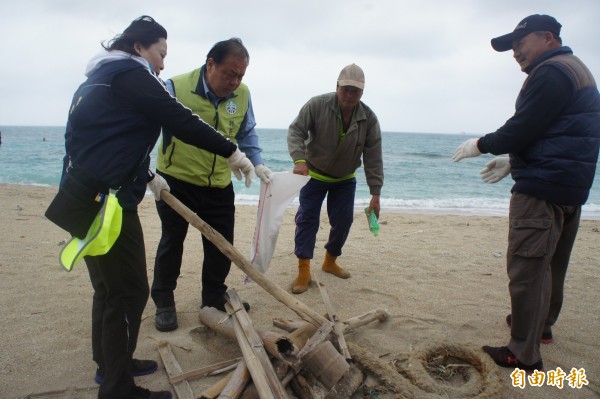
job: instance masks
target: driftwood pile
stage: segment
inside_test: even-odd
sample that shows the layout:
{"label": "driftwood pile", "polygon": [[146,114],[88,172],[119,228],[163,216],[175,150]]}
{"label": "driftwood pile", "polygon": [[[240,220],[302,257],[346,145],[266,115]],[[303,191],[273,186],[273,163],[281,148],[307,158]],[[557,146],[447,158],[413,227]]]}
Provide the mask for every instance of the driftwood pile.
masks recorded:
{"label": "driftwood pile", "polygon": [[[468,349],[444,346],[424,349],[415,361],[424,369],[432,359],[440,363],[433,372],[425,370],[425,380],[412,370],[399,368],[381,360],[357,346],[347,343],[343,334],[375,320],[386,321],[389,315],[383,310],[375,310],[342,323],[333,308],[325,287],[318,283],[327,312],[327,317],[322,316],[275,284],[251,265],[249,261],[218,233],[164,189],[161,193],[162,199],[214,244],[253,281],[299,316],[296,320],[274,320],[274,325],[285,332],[256,330],[235,291],[231,289],[227,293],[226,313],[207,307],[201,309],[199,316],[201,322],[210,328],[237,341],[243,354],[241,358],[185,373],[180,368],[167,342],[159,343],[159,352],[176,393],[179,399],[196,398],[187,381],[222,369],[233,369],[228,375],[198,397],[203,398],[258,398],[343,399],[350,398],[364,383],[367,373],[378,381],[385,391],[395,398],[490,397],[497,391],[498,381],[489,359],[483,360]],[[435,379],[436,370],[458,361],[464,361],[466,389],[458,388],[449,393],[445,387],[438,388]],[[363,397],[379,396],[378,392],[365,392]],[[353,352],[359,355],[353,360]]]}
{"label": "driftwood pile", "polygon": [[[200,311],[200,319],[203,324],[227,336],[237,339],[245,359],[241,360],[220,393],[219,397],[230,398],[240,397],[243,391],[256,391],[259,398],[289,398],[285,386],[290,384],[299,398],[325,397],[331,399],[350,397],[363,381],[363,373],[347,361],[351,359],[343,334],[343,326],[333,309],[326,290],[321,289],[328,313],[329,319],[325,318],[278,286],[251,265],[248,260],[217,232],[169,193],[163,190],[161,197],[166,202],[192,225],[198,229],[254,281],[278,300],[295,312],[306,323],[287,336],[271,332],[259,333],[254,328],[237,295],[234,290],[228,290],[227,315],[213,308],[205,307]],[[322,396],[313,393],[311,387],[315,385],[306,379],[309,374],[313,374],[328,392]],[[173,361],[174,357],[167,354],[166,344],[162,344],[161,357],[165,352],[170,365],[176,366],[172,371],[173,377],[184,374]],[[381,319],[387,319],[387,313],[381,311],[372,313]],[[330,340],[331,334],[335,335],[340,354]],[[271,358],[275,359],[280,375],[275,371]],[[251,376],[252,381],[251,388],[244,390]],[[365,320],[368,315],[354,322],[354,326]],[[180,398],[179,387],[174,384],[175,389]],[[304,376],[299,372],[304,369],[308,371]],[[253,397],[246,394],[247,399]]]}
{"label": "driftwood pile", "polygon": [[[195,397],[186,381],[219,371],[234,370],[210,388],[200,394],[199,398],[289,398],[314,399],[318,398],[337,399],[349,398],[363,383],[365,375],[352,361],[349,350],[343,338],[344,333],[376,320],[383,321],[389,319],[385,310],[376,310],[343,322],[326,322],[318,328],[314,325],[301,320],[274,319],[273,324],[284,332],[268,330],[260,331],[255,329],[235,290],[231,289],[228,293],[227,314],[211,307],[201,308],[199,315],[200,321],[215,332],[238,341],[243,357],[185,373],[181,371],[167,342],[159,343],[159,351],[169,375],[169,380],[180,398]],[[335,333],[336,328],[341,335]]]}

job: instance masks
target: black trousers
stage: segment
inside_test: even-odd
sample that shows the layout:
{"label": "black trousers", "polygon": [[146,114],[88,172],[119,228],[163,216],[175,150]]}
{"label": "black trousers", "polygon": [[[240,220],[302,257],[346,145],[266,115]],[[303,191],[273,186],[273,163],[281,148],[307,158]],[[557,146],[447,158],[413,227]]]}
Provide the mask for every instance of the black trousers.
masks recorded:
{"label": "black trousers", "polygon": [[110,399],[130,398],[135,383],[129,371],[132,357],[136,347],[142,316],[149,294],[143,233],[137,212],[124,211],[121,234],[108,254],[100,256],[88,256],[84,258],[87,266],[94,291],[92,309],[92,341],[93,359],[98,365],[103,375],[103,381],[98,392],[98,399]]}
{"label": "black trousers", "polygon": [[[174,294],[181,268],[184,243],[189,227],[188,223],[167,204],[159,200],[156,204],[158,213],[162,223],[162,234],[157,250],[151,294],[157,308],[170,307],[175,305]],[[235,196],[232,184],[224,188],[201,187],[184,182],[167,175],[162,174],[169,184],[171,193],[232,244],[234,236],[235,210],[234,202]],[[202,267],[202,284],[201,301],[203,305],[212,306],[223,304],[223,295],[227,289],[225,282],[230,270],[231,262],[219,249],[202,235],[204,257]],[[195,232],[200,235],[199,231]]]}

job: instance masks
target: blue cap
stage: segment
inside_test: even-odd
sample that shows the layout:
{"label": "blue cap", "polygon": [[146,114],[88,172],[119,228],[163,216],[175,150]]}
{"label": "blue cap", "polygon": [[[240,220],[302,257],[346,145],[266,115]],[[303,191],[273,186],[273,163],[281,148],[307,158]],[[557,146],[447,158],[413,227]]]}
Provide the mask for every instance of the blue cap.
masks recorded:
{"label": "blue cap", "polygon": [[518,23],[513,32],[492,39],[491,42],[492,47],[497,51],[501,52],[511,50],[513,41],[524,37],[533,32],[540,31],[548,31],[557,35],[558,37],[560,35],[561,25],[556,19],[548,15],[535,14],[527,17]]}

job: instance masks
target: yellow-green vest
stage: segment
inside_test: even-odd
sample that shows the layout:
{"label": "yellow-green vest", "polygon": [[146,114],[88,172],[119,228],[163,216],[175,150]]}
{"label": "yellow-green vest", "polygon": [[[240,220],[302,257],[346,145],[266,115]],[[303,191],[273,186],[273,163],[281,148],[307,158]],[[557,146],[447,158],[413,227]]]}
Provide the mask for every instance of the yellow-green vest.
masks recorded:
{"label": "yellow-green vest", "polygon": [[[236,144],[236,136],[244,120],[248,110],[249,96],[249,89],[242,82],[232,96],[220,101],[217,108],[210,99],[204,97],[204,87],[200,69],[171,78],[177,99],[194,113],[228,139]],[[162,172],[181,180],[196,185],[223,188],[231,184],[231,172],[228,166],[226,158],[185,143],[171,135],[170,140],[161,140],[158,150],[157,169]],[[202,91],[202,95],[195,92],[197,88]],[[166,144],[166,148],[162,147]]]}

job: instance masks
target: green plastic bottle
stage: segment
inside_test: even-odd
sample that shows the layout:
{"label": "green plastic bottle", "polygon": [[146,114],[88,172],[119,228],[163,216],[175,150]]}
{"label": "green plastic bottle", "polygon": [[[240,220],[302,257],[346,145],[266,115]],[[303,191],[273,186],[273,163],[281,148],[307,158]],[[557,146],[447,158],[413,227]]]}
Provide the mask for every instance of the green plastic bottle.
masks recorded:
{"label": "green plastic bottle", "polygon": [[364,210],[367,217],[367,219],[370,231],[372,232],[375,237],[378,237],[380,227],[375,213],[370,207],[366,207]]}

